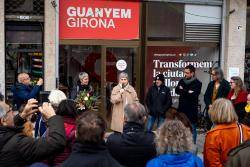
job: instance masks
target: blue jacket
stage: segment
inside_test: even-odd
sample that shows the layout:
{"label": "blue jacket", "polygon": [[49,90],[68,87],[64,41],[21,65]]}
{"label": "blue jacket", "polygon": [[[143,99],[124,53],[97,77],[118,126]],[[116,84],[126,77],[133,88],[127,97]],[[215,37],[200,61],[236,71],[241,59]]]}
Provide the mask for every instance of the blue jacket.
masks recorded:
{"label": "blue jacket", "polygon": [[17,108],[15,109],[19,109],[20,108],[22,104],[26,103],[29,99],[33,98],[37,98],[38,95],[40,90],[41,90],[41,86],[35,85],[34,87],[25,85],[20,83],[18,83],[14,86],[13,86],[11,90],[13,94],[13,100],[14,106],[15,104]]}
{"label": "blue jacket", "polygon": [[192,153],[188,152],[183,152],[185,153],[175,154],[164,154],[157,157],[148,162],[146,167],[204,167],[202,160],[198,157],[196,156]]}

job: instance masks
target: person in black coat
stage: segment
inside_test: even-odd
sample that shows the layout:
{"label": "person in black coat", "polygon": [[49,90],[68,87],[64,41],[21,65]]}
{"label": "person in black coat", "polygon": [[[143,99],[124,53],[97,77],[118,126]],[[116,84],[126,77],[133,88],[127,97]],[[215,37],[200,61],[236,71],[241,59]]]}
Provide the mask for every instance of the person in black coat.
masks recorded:
{"label": "person in black coat", "polygon": [[[24,123],[25,123],[27,118],[32,114],[37,111],[37,101],[34,99],[30,99],[24,109],[22,113],[19,114],[14,117],[12,109],[8,107],[4,109],[0,105],[0,115],[1,119],[0,126],[0,167],[16,167],[27,166],[35,162],[41,161],[63,150],[66,144],[65,130],[64,129],[63,120],[60,116],[56,116],[54,111],[52,107],[48,103],[44,103],[39,109],[45,119],[48,120],[48,128],[50,129],[47,138],[43,138],[36,140],[33,138],[25,136],[22,132]],[[13,123],[13,116],[15,121]]]}
{"label": "person in black coat", "polygon": [[222,70],[218,67],[216,67],[211,70],[212,81],[208,84],[206,91],[204,95],[204,101],[206,105],[207,108],[209,109],[214,101],[219,98],[227,98],[229,93],[231,89],[229,82],[224,79],[224,75]]}
{"label": "person in black coat", "polygon": [[179,102],[178,111],[181,112],[182,112],[187,116],[191,123],[193,128],[193,138],[195,145],[196,143],[197,133],[196,129],[196,125],[198,121],[198,108],[199,96],[201,92],[202,84],[195,76],[195,70],[194,66],[190,65],[189,65],[185,67],[184,72],[185,78],[181,79],[178,84],[175,90],[178,95],[180,95],[179,98]]}
{"label": "person in black coat", "polygon": [[18,83],[15,83],[17,84],[13,86],[11,90],[13,94],[13,103],[15,107],[18,111],[22,104],[24,104],[30,99],[34,98],[36,99],[38,97],[39,93],[41,90],[43,83],[43,79],[40,78],[37,83],[37,84],[33,86],[31,85],[31,81],[29,75],[26,73],[20,73],[18,76]]}
{"label": "person in black coat", "polygon": [[77,119],[76,124],[76,141],[74,145],[73,144],[73,149],[71,154],[67,160],[62,164],[62,167],[119,167],[120,165],[110,154],[104,141],[104,136],[106,128],[106,124],[103,118],[98,115],[92,111],[89,111],[85,112]]}
{"label": "person in black coat", "polygon": [[212,125],[212,123],[208,115],[208,111],[210,107],[211,109],[212,104],[216,99],[221,98],[227,98],[229,93],[231,89],[229,82],[224,79],[224,75],[222,69],[218,67],[214,67],[211,71],[211,74],[212,80],[208,85],[206,91],[204,95],[204,100],[206,107],[207,113],[207,117],[208,123],[207,127],[208,131],[211,127]]}
{"label": "person in black coat", "polygon": [[130,103],[132,104],[127,104],[124,110],[125,118],[125,125],[122,133],[114,133],[109,136],[107,140],[107,145],[110,152],[113,157],[122,165],[129,167],[145,167],[147,162],[148,161],[156,156],[156,151],[154,141],[155,136],[153,132],[144,132],[144,125],[146,120],[147,114],[145,110],[144,106],[139,103]]}
{"label": "person in black coat", "polygon": [[155,83],[149,89],[146,98],[146,103],[147,107],[149,110],[149,116],[146,128],[147,131],[151,131],[155,122],[156,120],[157,122],[157,127],[158,127],[164,122],[165,118],[165,114],[172,104],[172,98],[170,93],[170,89],[166,86],[165,85],[165,79],[163,74],[158,74],[155,78]]}
{"label": "person in black coat", "polygon": [[79,76],[79,79],[76,84],[75,86],[74,84],[74,86],[71,93],[71,99],[76,99],[79,94],[79,93],[84,91],[91,94],[92,96],[94,92],[94,91],[92,86],[89,83],[89,75],[85,72],[80,72],[78,78]]}

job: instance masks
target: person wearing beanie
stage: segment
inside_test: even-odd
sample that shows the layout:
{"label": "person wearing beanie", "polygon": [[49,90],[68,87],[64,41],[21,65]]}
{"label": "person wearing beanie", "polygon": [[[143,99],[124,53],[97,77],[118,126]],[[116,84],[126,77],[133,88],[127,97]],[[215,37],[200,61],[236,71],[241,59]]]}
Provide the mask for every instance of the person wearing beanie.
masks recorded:
{"label": "person wearing beanie", "polygon": [[172,105],[172,99],[171,95],[170,90],[166,85],[165,87],[165,78],[163,74],[159,74],[155,77],[155,81],[154,84],[150,87],[146,96],[146,105],[149,111],[149,115],[148,120],[146,127],[147,132],[148,131],[152,131],[153,125],[154,127],[155,122],[157,122],[157,127],[158,127],[164,122],[165,118],[165,114]]}
{"label": "person wearing beanie", "polygon": [[129,83],[129,78],[127,73],[123,72],[119,74],[119,76],[118,80],[119,84],[113,88],[111,95],[111,102],[113,105],[112,113],[111,124],[110,128],[115,132],[120,133],[122,133],[124,128],[124,107],[128,104],[139,101],[137,94],[134,88]]}
{"label": "person wearing beanie", "polygon": [[196,128],[198,120],[198,108],[199,96],[201,92],[202,84],[195,76],[195,67],[191,65],[189,65],[185,67],[184,72],[185,77],[179,81],[179,82],[175,90],[176,92],[179,96],[179,102],[178,111],[183,113],[187,116],[191,123],[193,128],[193,138],[194,144],[196,144],[197,132]]}

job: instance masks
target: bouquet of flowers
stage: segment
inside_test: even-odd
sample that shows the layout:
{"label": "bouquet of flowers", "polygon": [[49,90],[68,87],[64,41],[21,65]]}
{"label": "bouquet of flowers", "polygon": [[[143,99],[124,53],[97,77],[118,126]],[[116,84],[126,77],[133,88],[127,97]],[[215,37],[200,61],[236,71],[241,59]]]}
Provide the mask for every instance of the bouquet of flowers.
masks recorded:
{"label": "bouquet of flowers", "polygon": [[95,102],[98,100],[98,96],[92,95],[94,94],[86,91],[81,91],[78,95],[75,101],[76,101],[78,109],[84,111],[88,110],[86,109],[97,110],[97,105],[96,107]]}

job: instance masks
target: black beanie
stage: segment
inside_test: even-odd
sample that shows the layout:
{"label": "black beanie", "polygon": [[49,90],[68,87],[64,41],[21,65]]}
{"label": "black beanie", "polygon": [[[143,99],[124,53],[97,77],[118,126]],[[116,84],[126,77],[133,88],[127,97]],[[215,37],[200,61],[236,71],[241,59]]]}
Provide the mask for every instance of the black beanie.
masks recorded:
{"label": "black beanie", "polygon": [[155,77],[155,81],[158,80],[163,81],[161,82],[165,83],[165,78],[163,74],[159,74]]}

